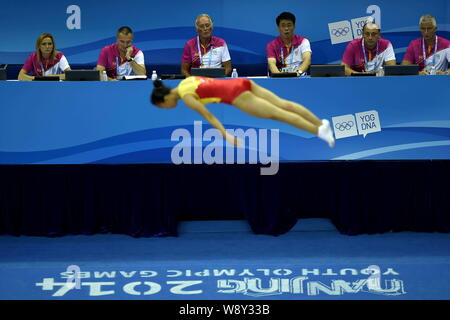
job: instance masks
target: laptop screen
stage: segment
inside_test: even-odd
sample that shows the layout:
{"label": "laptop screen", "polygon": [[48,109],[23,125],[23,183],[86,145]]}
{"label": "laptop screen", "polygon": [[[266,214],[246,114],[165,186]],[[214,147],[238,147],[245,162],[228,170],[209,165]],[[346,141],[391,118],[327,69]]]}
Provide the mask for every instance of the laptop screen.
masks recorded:
{"label": "laptop screen", "polygon": [[270,73],[270,77],[275,78],[284,78],[297,77],[297,73],[295,72],[283,72],[279,73]]}
{"label": "laptop screen", "polygon": [[191,74],[194,76],[199,76],[210,77],[214,78],[215,77],[225,77],[225,68],[192,68],[191,70]]}
{"label": "laptop screen", "polygon": [[411,64],[413,65],[394,65],[390,66],[388,65],[384,66],[385,71],[385,75],[389,76],[390,75],[418,75],[419,71],[419,65],[415,64]]}
{"label": "laptop screen", "polygon": [[6,69],[4,68],[0,68],[0,80],[7,80],[7,76]]}
{"label": "laptop screen", "polygon": [[311,65],[310,67],[310,71],[311,77],[336,77],[345,76],[345,67],[342,65]]}
{"label": "laptop screen", "polygon": [[67,70],[69,71],[65,71],[65,80],[68,81],[99,81],[100,79],[100,72],[97,70]]}

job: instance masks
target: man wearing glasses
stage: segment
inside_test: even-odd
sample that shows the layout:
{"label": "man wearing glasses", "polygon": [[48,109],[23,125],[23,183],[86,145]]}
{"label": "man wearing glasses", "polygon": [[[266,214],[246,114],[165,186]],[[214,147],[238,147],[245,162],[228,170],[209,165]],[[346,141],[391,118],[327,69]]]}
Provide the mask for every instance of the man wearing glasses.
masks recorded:
{"label": "man wearing glasses", "polygon": [[419,74],[423,75],[446,74],[450,74],[449,62],[450,60],[450,41],[436,35],[437,28],[436,19],[428,14],[421,17],[419,21],[419,25],[422,37],[410,42],[402,62],[403,65],[414,64],[418,64],[420,68]]}
{"label": "man wearing glasses", "polygon": [[181,73],[187,77],[192,75],[190,74],[191,68],[217,68],[224,67],[225,69],[226,76],[230,76],[231,72],[231,58],[225,41],[218,37],[212,36],[213,22],[209,15],[205,14],[200,14],[195,21],[196,30],[198,36],[188,41],[185,45],[182,57]]}
{"label": "man wearing glasses", "polygon": [[384,64],[389,65],[396,65],[396,57],[391,42],[380,37],[381,35],[380,28],[375,22],[367,22],[362,28],[363,37],[352,41],[348,44],[343,54],[342,63],[345,67],[345,74],[349,77],[353,73],[368,72],[366,73],[376,73]]}

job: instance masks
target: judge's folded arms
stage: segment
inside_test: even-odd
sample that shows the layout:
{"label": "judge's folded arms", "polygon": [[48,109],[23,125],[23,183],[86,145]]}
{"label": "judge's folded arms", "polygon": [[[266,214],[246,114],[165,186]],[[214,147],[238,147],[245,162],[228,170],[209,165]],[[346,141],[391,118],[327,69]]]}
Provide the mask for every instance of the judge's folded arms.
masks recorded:
{"label": "judge's folded arms", "polygon": [[19,73],[18,80],[25,81],[33,81],[36,76],[48,76],[57,77],[63,81],[65,77],[64,72],[70,70],[70,66],[66,58],[62,52],[56,50],[56,47],[54,39],[52,35],[48,33],[43,33],[38,38],[36,42],[36,51],[31,53],[26,60],[25,63]]}

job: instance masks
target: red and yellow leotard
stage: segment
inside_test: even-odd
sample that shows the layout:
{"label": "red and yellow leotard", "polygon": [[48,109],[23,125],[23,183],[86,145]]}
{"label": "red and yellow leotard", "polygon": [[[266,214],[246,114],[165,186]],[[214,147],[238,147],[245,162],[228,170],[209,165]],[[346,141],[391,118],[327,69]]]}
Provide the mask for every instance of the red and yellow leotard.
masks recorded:
{"label": "red and yellow leotard", "polygon": [[178,87],[178,92],[181,98],[188,94],[192,94],[199,98],[200,102],[204,104],[211,103],[222,103],[231,104],[241,93],[251,90],[251,84],[250,80],[241,78],[223,80],[225,79],[216,79],[196,76],[192,76],[181,81]]}

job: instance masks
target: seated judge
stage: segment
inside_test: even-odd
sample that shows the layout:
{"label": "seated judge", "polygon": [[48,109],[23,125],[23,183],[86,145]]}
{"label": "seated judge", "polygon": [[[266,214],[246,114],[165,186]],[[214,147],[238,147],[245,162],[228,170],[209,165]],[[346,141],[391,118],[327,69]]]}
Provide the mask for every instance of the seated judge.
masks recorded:
{"label": "seated judge", "polygon": [[34,80],[35,76],[53,76],[61,78],[59,79],[64,79],[64,71],[70,70],[70,66],[66,58],[62,52],[56,50],[53,36],[48,33],[43,33],[38,38],[35,45],[36,51],[31,53],[26,60],[25,63],[19,73],[18,80],[25,81],[30,81]]}
{"label": "seated judge", "polygon": [[230,54],[228,50],[227,43],[222,39],[212,35],[213,27],[213,22],[210,16],[206,14],[200,14],[195,20],[195,26],[198,36],[186,42],[182,56],[181,73],[187,77],[191,76],[191,68],[218,68],[225,67],[225,76],[230,76],[232,71]]}
{"label": "seated judge", "polygon": [[436,19],[428,14],[422,16],[419,21],[419,26],[422,37],[411,41],[404,56],[402,63],[404,65],[415,64],[419,64],[419,74],[423,75],[438,74],[450,74],[449,61],[450,63],[450,41],[436,35],[437,27]]}
{"label": "seated judge", "polygon": [[305,74],[311,63],[311,57],[312,53],[309,40],[308,39],[294,33],[296,21],[295,15],[289,12],[283,12],[276,18],[276,22],[278,29],[280,35],[276,38],[267,44],[266,49],[268,66],[270,73],[291,72],[296,72],[298,76]]}
{"label": "seated judge", "polygon": [[106,70],[108,80],[115,80],[120,77],[131,75],[146,75],[146,70],[144,56],[143,52],[132,44],[134,38],[133,31],[128,26],[124,26],[119,28],[116,34],[116,43],[104,47],[100,52],[96,68],[97,70],[102,71]]}
{"label": "seated judge", "polygon": [[349,77],[352,73],[363,72],[376,72],[384,65],[396,65],[396,57],[391,42],[388,40],[381,38],[381,31],[379,25],[373,22],[367,22],[362,29],[362,38],[352,40],[347,46],[343,54],[342,63],[345,67],[345,74]]}

